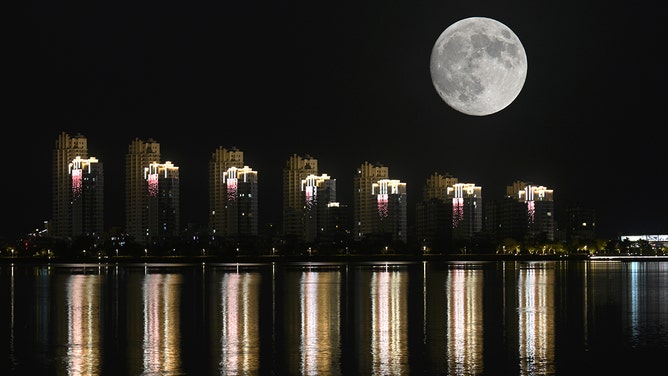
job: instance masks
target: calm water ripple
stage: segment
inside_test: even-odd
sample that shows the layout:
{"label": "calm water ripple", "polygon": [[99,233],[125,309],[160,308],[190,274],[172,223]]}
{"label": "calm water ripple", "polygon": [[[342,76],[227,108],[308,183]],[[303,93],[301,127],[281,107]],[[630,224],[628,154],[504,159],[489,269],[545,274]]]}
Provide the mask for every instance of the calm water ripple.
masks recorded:
{"label": "calm water ripple", "polygon": [[0,264],[0,353],[6,354],[0,375],[453,375],[551,375],[668,373],[668,261],[581,260],[577,261],[505,261],[473,262],[194,264]]}

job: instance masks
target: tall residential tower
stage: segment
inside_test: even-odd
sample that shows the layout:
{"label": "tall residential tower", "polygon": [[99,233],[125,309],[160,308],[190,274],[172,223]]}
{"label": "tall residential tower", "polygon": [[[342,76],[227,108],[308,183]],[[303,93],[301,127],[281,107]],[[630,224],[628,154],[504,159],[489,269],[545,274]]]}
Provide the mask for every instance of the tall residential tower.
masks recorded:
{"label": "tall residential tower", "polygon": [[180,191],[179,168],[169,161],[164,163],[152,162],[149,166],[144,168],[144,176],[147,186],[148,218],[145,226],[147,229],[146,240],[154,244],[160,244],[168,240],[177,238],[180,234]]}
{"label": "tall residential tower", "polygon": [[125,156],[125,229],[130,238],[138,242],[143,243],[148,242],[148,226],[149,206],[148,184],[144,174],[145,170],[152,163],[158,163],[160,160],[160,144],[151,138],[146,141],[135,138],[130,144],[128,148],[128,152]]}
{"label": "tall residential tower", "polygon": [[453,186],[458,183],[458,179],[448,174],[433,173],[427,180],[423,188],[423,196],[421,201],[416,204],[416,232],[417,240],[422,247],[423,251],[432,250],[442,251],[449,248],[452,238],[452,223],[453,225],[452,200],[448,198],[448,188]]}
{"label": "tall residential tower", "polygon": [[258,235],[258,187],[257,172],[244,165],[244,153],[236,148],[227,149],[219,146],[212,154],[209,163],[209,211],[208,218],[210,235],[220,238],[241,235]]}
{"label": "tall residential tower", "polygon": [[389,168],[379,163],[373,164],[365,161],[357,170],[354,180],[354,199],[353,208],[354,212],[353,219],[353,239],[358,241],[374,231],[375,218],[377,217],[377,204],[374,200],[372,189],[373,184],[380,180],[389,178]]}
{"label": "tall residential tower", "polygon": [[305,221],[305,204],[304,193],[302,189],[302,182],[310,175],[318,175],[318,161],[309,155],[301,156],[294,154],[288,159],[283,170],[283,232],[285,236],[297,239],[303,241],[305,235],[304,231]]}
{"label": "tall residential tower", "polygon": [[62,131],[57,140],[53,151],[52,170],[52,218],[49,225],[51,236],[64,239],[72,239],[78,236],[89,236],[100,235],[103,231],[103,219],[104,215],[103,190],[104,183],[102,163],[95,158],[88,158],[87,138],[80,134],[72,136]]}
{"label": "tall residential tower", "polygon": [[373,220],[373,233],[381,237],[393,241],[407,242],[407,198],[406,183],[400,181],[396,179],[381,179],[376,182],[372,183],[372,195],[374,199],[376,208],[375,218]]}
{"label": "tall residential tower", "polygon": [[[515,202],[521,205],[523,213],[519,218],[519,225],[524,227],[524,238],[529,239],[535,239],[554,240],[554,211],[553,190],[545,187],[536,185],[522,181],[516,181],[511,185],[506,188],[506,195],[511,202]],[[501,218],[504,223],[511,221],[513,217],[509,218]],[[512,224],[510,228],[517,228],[517,224]]]}

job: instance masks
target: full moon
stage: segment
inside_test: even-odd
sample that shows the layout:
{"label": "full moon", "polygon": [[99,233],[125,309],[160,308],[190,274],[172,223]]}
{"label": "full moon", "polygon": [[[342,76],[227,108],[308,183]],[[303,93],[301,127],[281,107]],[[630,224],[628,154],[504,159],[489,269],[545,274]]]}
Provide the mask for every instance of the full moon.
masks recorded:
{"label": "full moon", "polygon": [[459,21],[446,28],[436,41],[432,50],[430,62],[430,71],[433,84],[440,97],[452,108],[465,114],[477,116],[489,115],[504,109],[514,101],[522,89],[527,76],[527,57],[523,46],[516,34],[504,24],[493,19],[482,17],[470,17]]}

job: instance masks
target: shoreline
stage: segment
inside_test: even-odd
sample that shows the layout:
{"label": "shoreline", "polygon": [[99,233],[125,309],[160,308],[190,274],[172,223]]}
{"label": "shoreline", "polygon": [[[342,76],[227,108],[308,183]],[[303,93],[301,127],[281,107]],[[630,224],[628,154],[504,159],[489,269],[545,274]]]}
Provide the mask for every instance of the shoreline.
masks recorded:
{"label": "shoreline", "polygon": [[668,255],[645,256],[637,255],[516,255],[481,254],[468,255],[460,254],[433,254],[419,255],[385,254],[383,255],[317,255],[273,256],[269,255],[241,256],[113,256],[98,258],[68,257],[0,257],[0,264],[121,264],[256,264],[289,263],[405,263],[428,261],[433,262],[481,262],[504,261],[646,261],[668,261]]}
{"label": "shoreline", "polygon": [[242,264],[253,263],[257,264],[278,263],[346,263],[407,262],[480,262],[503,261],[582,261],[586,260],[597,261],[668,261],[668,256],[610,255],[513,255],[483,254],[468,255],[460,254],[436,254],[416,255],[394,254],[384,254],[380,255],[316,255],[276,256],[266,255],[242,256],[115,256],[100,258],[23,257],[0,257],[0,263],[67,264],[134,264],[138,263],[147,264],[204,264],[208,263],[235,264]]}

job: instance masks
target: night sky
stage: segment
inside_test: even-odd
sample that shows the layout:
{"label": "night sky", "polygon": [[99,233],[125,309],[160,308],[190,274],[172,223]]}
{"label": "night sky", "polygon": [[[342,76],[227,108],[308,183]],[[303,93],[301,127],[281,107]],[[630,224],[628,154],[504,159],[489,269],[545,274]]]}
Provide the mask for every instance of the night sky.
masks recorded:
{"label": "night sky", "polygon": [[[260,181],[260,224],[281,223],[281,171],[291,154],[309,154],[318,159],[319,172],[337,179],[338,201],[351,205],[355,170],[365,161],[388,165],[390,177],[407,183],[409,209],[422,197],[422,188],[429,175],[439,172],[482,187],[483,199],[499,199],[513,181],[522,180],[553,189],[558,222],[561,209],[577,204],[596,209],[599,237],[613,237],[623,234],[668,234],[668,201],[664,110],[666,106],[666,32],[663,8],[640,1],[621,3],[602,1],[388,1],[372,0],[327,2],[263,1],[126,1],[66,2],[34,1],[25,5],[20,26],[11,36],[5,59],[14,64],[5,72],[10,78],[2,151],[6,163],[0,191],[2,207],[0,235],[11,239],[40,226],[51,217],[51,154],[59,133],[82,134],[88,138],[89,155],[105,163],[105,227],[123,226],[124,156],[133,138],[154,139],[161,144],[162,162],[171,161],[181,169],[181,222],[206,225],[208,208],[208,161],[217,146],[242,149],[246,164],[258,172]],[[493,115],[478,117],[458,113],[442,101],[432,86],[429,65],[432,46],[442,31],[457,20],[474,16],[491,17],[510,27],[521,40],[528,58],[528,75],[522,91],[512,105]]]}

